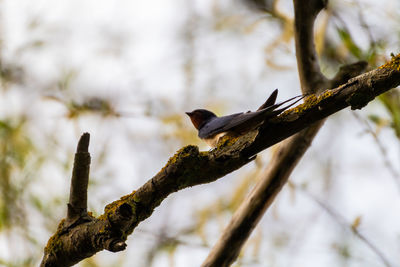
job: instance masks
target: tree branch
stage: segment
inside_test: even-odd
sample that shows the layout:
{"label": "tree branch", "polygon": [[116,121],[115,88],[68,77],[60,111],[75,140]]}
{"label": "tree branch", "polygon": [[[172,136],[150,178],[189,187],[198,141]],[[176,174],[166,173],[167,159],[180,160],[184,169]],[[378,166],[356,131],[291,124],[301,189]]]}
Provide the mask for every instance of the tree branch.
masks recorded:
{"label": "tree branch", "polygon": [[187,146],[178,151],[168,162],[162,170],[136,191],[106,206],[103,214],[97,218],[91,217],[91,221],[79,221],[68,228],[64,228],[64,220],[61,221],[57,231],[49,240],[44,252],[44,257],[40,266],[70,266],[104,249],[114,252],[123,250],[126,246],[125,241],[139,223],[149,217],[157,206],[170,194],[185,188],[214,181],[250,162],[257,153],[335,112],[348,106],[355,108],[361,108],[378,95],[400,84],[400,55],[384,67],[367,73],[349,81],[344,85],[329,91],[318,97],[314,95],[307,98],[304,103],[286,112],[273,121],[266,122],[260,129],[248,133],[238,138],[223,137],[217,148],[209,152],[200,152],[196,146]]}
{"label": "tree branch", "polygon": [[70,196],[68,205],[67,216],[64,226],[68,227],[80,220],[90,218],[87,214],[87,193],[89,177],[90,162],[91,160],[88,150],[89,145],[90,137],[89,133],[84,133],[81,137],[78,143],[77,150],[74,161],[74,165],[72,174],[70,192]]}
{"label": "tree branch", "polygon": [[314,43],[314,37],[313,28],[315,19],[321,10],[327,6],[327,0],[294,0],[294,11],[295,15],[294,24],[294,28],[296,55],[297,62],[300,81],[303,93],[316,93],[317,89],[328,88],[326,86],[328,82],[327,78],[322,74],[319,65]]}

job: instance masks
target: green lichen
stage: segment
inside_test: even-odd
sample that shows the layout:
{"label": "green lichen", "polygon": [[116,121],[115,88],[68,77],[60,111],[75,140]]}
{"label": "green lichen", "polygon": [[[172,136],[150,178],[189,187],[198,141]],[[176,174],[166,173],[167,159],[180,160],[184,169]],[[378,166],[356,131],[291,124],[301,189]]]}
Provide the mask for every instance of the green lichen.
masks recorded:
{"label": "green lichen", "polygon": [[312,94],[304,98],[304,103],[301,104],[282,113],[282,117],[290,114],[297,114],[299,115],[312,108],[318,105],[321,101],[330,97],[334,95],[334,94],[333,90],[325,90],[323,93],[317,96],[314,94]]}
{"label": "green lichen", "polygon": [[194,154],[198,154],[199,152],[199,150],[197,146],[189,145],[187,146],[186,146],[177,151],[172,157],[170,157],[167,163],[160,171],[160,172],[164,172],[167,167],[172,164],[174,164],[179,160],[185,160],[183,159]]}
{"label": "green lichen", "polygon": [[200,157],[208,157],[209,153],[208,151],[200,151],[199,154]]}
{"label": "green lichen", "polygon": [[[169,159],[165,166],[161,169],[157,175],[161,175],[166,172],[167,172],[170,167],[175,165],[179,163],[188,162],[192,162],[192,163],[187,164],[189,165],[183,164],[180,168],[184,168],[187,166],[195,166],[197,165],[193,162],[198,162],[199,158],[203,157],[207,157],[208,153],[209,152],[199,152],[199,148],[197,146],[189,145],[184,147],[179,150],[171,157]],[[136,195],[132,198],[136,202],[140,202],[140,198],[139,200]],[[179,181],[176,182],[179,184]],[[160,202],[162,201],[161,199]]]}
{"label": "green lichen", "polygon": [[324,93],[318,96],[318,102],[319,102],[334,95],[334,91],[332,90],[325,90]]}
{"label": "green lichen", "polygon": [[136,191],[134,191],[130,194],[126,195],[122,197],[118,200],[114,201],[106,206],[104,209],[104,213],[97,219],[101,220],[105,220],[108,219],[108,215],[114,213],[118,207],[125,203],[127,203],[131,205],[133,207],[134,205],[132,204],[133,200],[133,196],[135,195]]}
{"label": "green lichen", "polygon": [[319,101],[318,102],[318,98],[316,95],[312,94],[304,99],[304,103],[301,104],[289,110],[282,114],[288,113],[292,113],[293,112],[299,114],[297,113],[302,113],[307,110],[315,106]]}
{"label": "green lichen", "polygon": [[192,186],[198,183],[197,181],[199,176],[199,174],[203,173],[205,171],[204,169],[205,163],[209,161],[209,152],[205,152],[203,153],[197,153],[192,155],[192,157],[188,158],[186,162],[181,166],[182,170],[182,174],[177,176],[176,185],[177,183],[177,188],[178,190]]}
{"label": "green lichen", "polygon": [[225,135],[221,137],[218,142],[217,145],[216,149],[220,149],[226,147],[231,146],[236,143],[236,142],[239,138],[239,136],[237,136]]}
{"label": "green lichen", "polygon": [[65,220],[64,218],[58,225],[56,233],[52,236],[50,238],[47,243],[46,247],[44,249],[47,255],[49,253],[55,254],[62,250],[63,248],[63,243],[60,237],[62,235],[63,227]]}
{"label": "green lichen", "polygon": [[400,71],[400,54],[397,54],[396,56],[392,54],[392,57],[390,61],[379,67],[381,69],[392,69],[398,71]]}

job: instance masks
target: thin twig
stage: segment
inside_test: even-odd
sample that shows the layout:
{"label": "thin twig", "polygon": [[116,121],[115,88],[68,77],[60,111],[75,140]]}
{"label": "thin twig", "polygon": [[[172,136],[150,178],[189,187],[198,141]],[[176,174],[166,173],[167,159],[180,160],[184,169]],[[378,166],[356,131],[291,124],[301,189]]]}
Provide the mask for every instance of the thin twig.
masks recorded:
{"label": "thin twig", "polygon": [[315,196],[304,188],[292,183],[293,186],[304,194],[316,203],[330,215],[338,224],[354,233],[355,236],[359,238],[362,242],[374,252],[386,267],[393,267],[380,249],[379,249],[370,241],[355,227],[350,223],[346,221],[346,219],[333,208]]}
{"label": "thin twig", "polygon": [[386,149],[379,138],[375,131],[371,128],[370,124],[364,119],[359,116],[356,112],[352,112],[353,116],[361,123],[365,126],[365,129],[367,133],[371,134],[382,156],[384,164],[393,178],[395,182],[400,194],[400,175],[392,164],[388,157]]}

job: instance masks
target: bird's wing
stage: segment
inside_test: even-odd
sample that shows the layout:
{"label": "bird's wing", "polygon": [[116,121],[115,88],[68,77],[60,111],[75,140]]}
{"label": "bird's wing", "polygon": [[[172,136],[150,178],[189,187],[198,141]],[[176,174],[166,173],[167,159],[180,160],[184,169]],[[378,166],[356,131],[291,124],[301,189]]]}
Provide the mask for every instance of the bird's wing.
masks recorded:
{"label": "bird's wing", "polygon": [[225,124],[224,127],[220,128],[220,132],[227,132],[229,131],[239,133],[243,133],[252,129],[256,127],[268,117],[270,117],[266,114],[273,111],[268,111],[267,113],[265,109],[264,110],[253,112],[242,113],[242,114],[233,118],[228,122],[230,123]]}
{"label": "bird's wing", "polygon": [[[243,133],[252,129],[258,126],[264,121],[278,115],[282,112],[302,99],[305,96],[296,96],[280,103],[272,105],[260,110],[254,112],[238,113],[230,115],[220,117],[216,117],[212,119],[203,126],[199,131],[198,136],[203,139],[212,137],[217,134],[230,131],[237,133]],[[277,108],[288,102],[289,102],[299,97],[299,99],[293,102],[282,108],[278,109]]]}
{"label": "bird's wing", "polygon": [[[280,103],[270,106],[261,110],[258,110],[254,112],[249,112],[240,114],[232,118],[229,122],[225,124],[225,126],[219,129],[220,132],[224,132],[231,131],[241,133],[251,130],[258,126],[263,122],[268,119],[270,119],[278,115],[305,97],[303,96],[296,96]],[[290,101],[295,100],[293,99],[300,98],[295,101],[282,108],[278,109],[277,108]]]}
{"label": "bird's wing", "polygon": [[201,128],[198,135],[201,138],[208,138],[220,133],[225,132],[224,127],[225,126],[230,124],[232,120],[244,113],[236,113],[229,115],[220,117],[216,117],[212,119]]}

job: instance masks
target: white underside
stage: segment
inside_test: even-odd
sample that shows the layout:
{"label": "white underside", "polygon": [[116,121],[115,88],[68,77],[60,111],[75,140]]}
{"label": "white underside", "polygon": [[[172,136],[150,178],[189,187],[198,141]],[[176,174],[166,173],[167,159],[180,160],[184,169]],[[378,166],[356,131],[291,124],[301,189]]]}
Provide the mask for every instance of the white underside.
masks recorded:
{"label": "white underside", "polygon": [[216,147],[219,140],[222,136],[226,135],[226,132],[221,132],[223,133],[220,133],[216,135],[212,138],[206,139],[204,139],[205,141],[209,146],[213,148]]}

